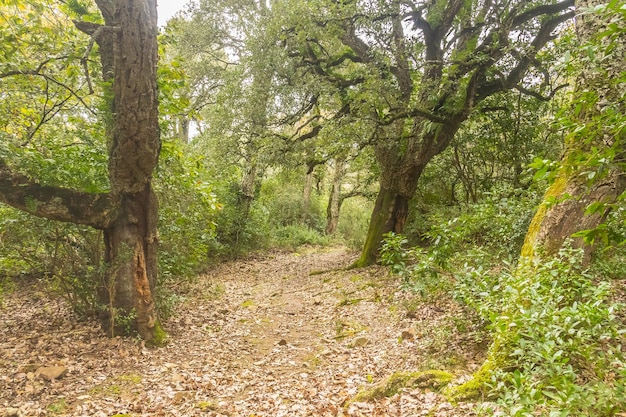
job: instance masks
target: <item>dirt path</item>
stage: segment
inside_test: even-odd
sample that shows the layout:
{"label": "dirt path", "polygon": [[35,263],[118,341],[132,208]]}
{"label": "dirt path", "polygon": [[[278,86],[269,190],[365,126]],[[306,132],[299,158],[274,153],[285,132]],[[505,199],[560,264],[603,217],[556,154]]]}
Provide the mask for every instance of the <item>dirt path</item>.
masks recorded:
{"label": "dirt path", "polygon": [[[475,361],[470,343],[457,333],[459,313],[439,304],[412,304],[398,289],[398,282],[378,267],[349,271],[336,270],[354,259],[344,248],[304,250],[298,253],[280,253],[224,264],[211,270],[189,289],[175,315],[165,325],[172,338],[164,349],[146,349],[138,340],[104,338],[96,323],[80,323],[63,302],[31,288],[21,289],[6,298],[0,312],[0,416],[111,416],[117,414],[136,416],[400,416],[472,416],[466,406],[455,408],[429,389],[406,390],[388,399],[345,405],[360,389],[397,371],[429,369],[435,367],[456,368],[455,375],[462,378]],[[41,368],[56,365],[66,368],[67,374],[49,382],[40,376]]]}

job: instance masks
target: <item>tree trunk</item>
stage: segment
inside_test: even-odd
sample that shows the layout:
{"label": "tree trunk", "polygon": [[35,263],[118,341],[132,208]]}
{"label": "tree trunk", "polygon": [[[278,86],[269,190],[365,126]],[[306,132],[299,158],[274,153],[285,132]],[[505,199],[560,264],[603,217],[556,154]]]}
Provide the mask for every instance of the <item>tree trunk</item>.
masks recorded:
{"label": "tree trunk", "polygon": [[362,267],[375,264],[384,234],[391,232],[398,233],[402,233],[408,216],[409,202],[413,196],[400,193],[397,189],[381,186],[372,214],[365,243],[360,257],[352,267]]}
{"label": "tree trunk", "polygon": [[104,230],[105,250],[105,261],[108,266],[100,296],[102,303],[107,307],[101,314],[102,325],[111,336],[137,331],[143,339],[153,342],[160,342],[158,339],[164,336],[160,328],[154,298],[157,276],[157,198],[148,183],[142,192],[125,196],[122,202],[120,215],[112,225]]}
{"label": "tree trunk", "polygon": [[158,344],[162,343],[165,335],[161,329],[155,304],[154,293],[157,276],[157,220],[158,202],[151,185],[153,171],[156,166],[160,147],[156,77],[157,59],[157,22],[156,5],[153,0],[121,0],[116,3],[115,19],[121,29],[117,36],[116,42],[113,114],[114,125],[109,167],[112,194],[119,199],[119,210],[115,221],[104,230],[105,240],[105,259],[109,269],[105,272],[104,289],[101,293],[101,302],[109,309],[101,316],[103,326],[109,334],[128,334],[136,330],[146,341]]}
{"label": "tree trunk", "polygon": [[341,199],[341,187],[343,178],[345,174],[345,160],[338,157],[335,161],[335,170],[333,178],[329,200],[327,207],[327,224],[324,232],[328,235],[332,235],[336,233],[340,213]]}
{"label": "tree trunk", "polygon": [[190,121],[187,116],[179,116],[176,120],[177,130],[176,134],[182,143],[187,144],[189,143],[189,133]]}
{"label": "tree trunk", "polygon": [[[370,265],[376,262],[384,234],[391,232],[402,233],[409,213],[409,203],[415,194],[418,182],[425,168],[432,159],[447,147],[460,127],[461,123],[467,118],[468,113],[463,113],[451,118],[447,123],[424,134],[416,133],[423,131],[425,120],[415,120],[412,127],[413,131],[407,142],[407,149],[403,150],[399,145],[399,141],[392,147],[387,143],[382,143],[376,149],[378,162],[381,169],[380,190],[372,214],[365,243],[359,260],[354,263],[351,267],[362,267]],[[404,124],[399,123],[394,128],[395,136],[403,137]]]}
{"label": "tree trunk", "polygon": [[0,159],[0,201],[37,216],[55,220],[87,225],[104,231],[106,272],[99,293],[102,311],[100,316],[103,328],[110,335],[139,333],[142,338],[153,344],[161,344],[166,336],[161,328],[155,304],[154,294],[157,277],[157,199],[152,189],[152,174],[156,166],[160,149],[160,141],[156,76],[157,62],[157,13],[155,0],[130,0],[96,1],[106,22],[104,26],[89,22],[74,22],[77,28],[91,36],[98,43],[105,81],[113,81],[113,100],[111,108],[111,121],[106,133],[110,137],[109,166],[110,192],[98,194],[45,185],[12,170],[4,160]]}
{"label": "tree trunk", "polygon": [[[619,164],[623,162],[626,151],[623,148],[623,134],[607,131],[608,126],[604,126],[594,133],[595,137],[582,137],[574,131],[566,140],[566,153],[555,181],[548,189],[543,203],[539,208],[530,225],[521,254],[522,258],[532,258],[539,247],[548,256],[557,253],[565,240],[578,231],[594,229],[605,220],[608,210],[604,210],[588,215],[584,214],[591,203],[598,202],[612,205],[626,188],[626,177]],[[596,100],[587,99],[581,103],[582,107],[578,117],[578,123],[593,126],[595,119],[605,111],[601,107],[611,103],[617,107],[616,114],[623,114],[626,110],[620,80],[626,58],[626,43],[616,41],[611,47],[610,53],[603,59],[598,58],[597,67],[588,64],[581,72],[577,92],[581,96],[592,90],[597,96]],[[594,152],[605,150],[614,147],[615,155],[613,159],[618,164],[613,164],[606,176],[589,183],[586,171],[594,167],[578,166],[579,162],[570,162],[572,154],[590,155]],[[598,15],[582,13],[577,19],[576,24],[578,38],[582,44],[591,41],[605,25]],[[586,262],[590,261],[594,246],[584,244],[582,238],[578,238],[573,241],[574,246],[583,248]],[[577,8],[582,10],[600,5],[602,2],[595,0],[580,0],[575,3]],[[607,38],[603,38],[600,42],[607,42]],[[556,205],[549,202],[557,201]]]}
{"label": "tree trunk", "polygon": [[258,171],[258,165],[255,158],[253,157],[242,178],[239,201],[241,214],[244,221],[246,221],[249,216],[251,205],[255,197],[257,173]]}
{"label": "tree trunk", "polygon": [[[568,172],[567,167],[561,167],[559,176],[547,191],[543,202],[535,214],[525,238],[520,256],[526,260],[531,259],[537,254],[538,249],[546,256],[557,254],[564,242],[577,232],[584,230],[595,229],[606,217],[606,210],[587,215],[585,213],[590,204],[594,202],[600,202],[610,205],[623,193],[626,186],[626,178],[621,170],[612,170],[607,177],[589,186],[579,172]],[[573,240],[573,246],[585,250],[584,262],[590,261],[594,246],[585,244],[582,238],[578,237]],[[552,204],[555,199],[558,203]]]}
{"label": "tree trunk", "polygon": [[311,197],[313,186],[313,174],[315,165],[308,165],[306,174],[305,179],[305,183],[303,189],[303,201],[301,217],[301,224],[307,224],[310,218],[310,211]]}

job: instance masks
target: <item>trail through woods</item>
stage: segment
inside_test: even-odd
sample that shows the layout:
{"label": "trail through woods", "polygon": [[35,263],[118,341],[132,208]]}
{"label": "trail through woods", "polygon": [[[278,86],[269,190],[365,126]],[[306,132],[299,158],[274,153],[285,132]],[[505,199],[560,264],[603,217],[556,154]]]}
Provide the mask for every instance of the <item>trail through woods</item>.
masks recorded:
{"label": "trail through woods", "polygon": [[[184,289],[184,299],[166,325],[171,341],[162,349],[149,349],[136,339],[106,338],[95,322],[80,322],[61,298],[43,291],[33,284],[6,295],[0,310],[0,416],[165,416],[469,416],[471,404],[452,405],[428,388],[406,389],[391,397],[370,401],[349,402],[358,391],[398,371],[416,371],[437,368],[450,370],[461,383],[481,360],[476,335],[457,307],[443,298],[429,302],[416,302],[411,295],[400,290],[398,280],[379,267],[346,271],[341,269],[357,257],[343,248],[305,248],[296,253],[273,253],[222,264],[212,269]],[[45,375],[56,370],[65,374],[48,381]]]}

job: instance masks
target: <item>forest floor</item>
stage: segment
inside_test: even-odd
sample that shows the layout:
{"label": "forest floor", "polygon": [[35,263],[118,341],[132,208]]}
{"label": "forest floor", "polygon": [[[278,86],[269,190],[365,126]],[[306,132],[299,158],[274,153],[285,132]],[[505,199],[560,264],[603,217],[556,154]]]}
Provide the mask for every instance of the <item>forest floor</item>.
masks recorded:
{"label": "forest floor", "polygon": [[[356,255],[341,247],[329,248],[302,248],[297,252],[263,254],[217,265],[184,289],[182,301],[164,325],[171,339],[165,347],[151,350],[134,338],[106,338],[95,322],[78,320],[63,299],[41,289],[41,284],[24,286],[5,296],[0,308],[0,416],[201,416],[471,416],[473,404],[452,405],[429,387],[404,389],[389,398],[354,402],[354,394],[396,372],[446,369],[454,374],[454,384],[465,381],[481,362],[484,348],[478,333],[456,304],[442,296],[428,302],[400,289],[399,280],[380,267],[342,270],[354,260]],[[49,380],[44,376],[55,370],[66,374]]]}

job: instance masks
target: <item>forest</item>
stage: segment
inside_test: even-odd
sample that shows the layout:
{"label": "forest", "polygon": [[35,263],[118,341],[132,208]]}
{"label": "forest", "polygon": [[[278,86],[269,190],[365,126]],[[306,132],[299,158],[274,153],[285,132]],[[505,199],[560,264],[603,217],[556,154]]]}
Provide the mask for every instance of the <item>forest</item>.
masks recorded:
{"label": "forest", "polygon": [[157,0],[0,0],[0,417],[61,416],[266,416],[626,416],[626,3],[616,0],[193,0],[160,27]]}

